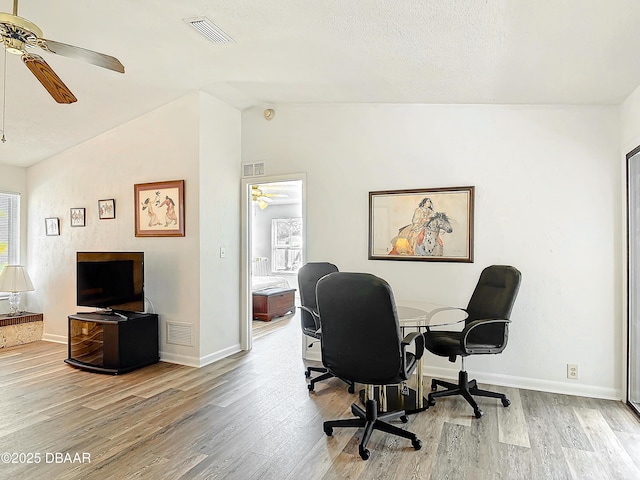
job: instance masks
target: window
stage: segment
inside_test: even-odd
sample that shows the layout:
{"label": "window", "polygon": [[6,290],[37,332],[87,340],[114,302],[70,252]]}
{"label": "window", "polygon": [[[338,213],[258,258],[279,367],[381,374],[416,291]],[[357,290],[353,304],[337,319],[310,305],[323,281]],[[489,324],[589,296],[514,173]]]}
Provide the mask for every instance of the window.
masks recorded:
{"label": "window", "polygon": [[302,218],[290,218],[286,219],[272,219],[272,271],[276,273],[281,273],[285,272],[296,273],[301,266],[302,260]]}
{"label": "window", "polygon": [[8,264],[17,264],[19,261],[19,248],[20,244],[19,223],[19,204],[20,194],[4,193],[0,192],[0,268]]}

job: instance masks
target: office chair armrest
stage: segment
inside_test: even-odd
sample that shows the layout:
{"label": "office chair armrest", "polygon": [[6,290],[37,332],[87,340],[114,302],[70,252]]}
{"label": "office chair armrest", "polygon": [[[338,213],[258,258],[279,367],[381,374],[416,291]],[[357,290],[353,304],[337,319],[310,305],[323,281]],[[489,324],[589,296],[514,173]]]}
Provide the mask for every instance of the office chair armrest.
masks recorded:
{"label": "office chair armrest", "polygon": [[[460,341],[461,347],[466,354],[484,354],[500,353],[505,348],[508,337],[508,324],[512,322],[507,319],[482,319],[478,320],[475,320],[466,325],[461,334]],[[469,335],[476,329],[492,324],[504,324],[504,335],[501,344],[496,344],[493,342],[489,344],[476,343],[472,344],[469,343]]]}
{"label": "office chair armrest", "polygon": [[309,308],[305,306],[298,306],[296,307],[307,312],[311,315],[313,319],[315,324],[316,330],[319,330],[321,326],[320,324],[320,320],[319,316],[316,312]]}
{"label": "office chair armrest", "polygon": [[403,356],[407,347],[412,343],[415,343],[415,351],[414,356],[418,359],[422,358],[424,351],[424,337],[422,333],[416,332],[411,332],[405,336],[401,343]]}

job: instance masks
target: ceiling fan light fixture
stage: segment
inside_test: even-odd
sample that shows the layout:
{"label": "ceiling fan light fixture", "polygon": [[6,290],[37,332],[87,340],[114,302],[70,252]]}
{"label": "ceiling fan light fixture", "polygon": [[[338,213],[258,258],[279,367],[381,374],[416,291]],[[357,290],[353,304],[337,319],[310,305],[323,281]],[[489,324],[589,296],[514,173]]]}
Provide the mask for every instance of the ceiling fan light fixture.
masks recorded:
{"label": "ceiling fan light fixture", "polygon": [[223,43],[236,42],[228,34],[206,17],[195,17],[183,19],[210,41],[216,43]]}

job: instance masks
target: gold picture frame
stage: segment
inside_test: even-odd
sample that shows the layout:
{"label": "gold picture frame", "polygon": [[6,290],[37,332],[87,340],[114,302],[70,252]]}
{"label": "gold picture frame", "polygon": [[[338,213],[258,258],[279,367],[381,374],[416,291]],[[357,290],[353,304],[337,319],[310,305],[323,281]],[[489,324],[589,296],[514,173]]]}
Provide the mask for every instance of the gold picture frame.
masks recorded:
{"label": "gold picture frame", "polygon": [[184,187],[184,180],[173,180],[175,181],[154,182],[134,185],[135,227],[135,237],[185,237]]}

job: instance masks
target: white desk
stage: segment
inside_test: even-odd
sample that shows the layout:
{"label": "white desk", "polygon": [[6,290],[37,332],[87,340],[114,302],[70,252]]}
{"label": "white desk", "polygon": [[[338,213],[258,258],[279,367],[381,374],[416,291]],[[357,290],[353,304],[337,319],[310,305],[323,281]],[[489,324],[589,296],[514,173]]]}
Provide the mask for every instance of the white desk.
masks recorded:
{"label": "white desk", "polygon": [[[448,330],[462,329],[467,315],[465,311],[458,308],[426,302],[404,301],[396,301],[396,307],[399,324],[405,334],[408,329],[414,329],[421,333],[425,332],[427,326],[447,326]],[[365,399],[377,394],[381,411],[403,409],[410,413],[414,413],[425,410],[429,406],[424,396],[423,369],[423,360],[419,359],[416,369],[416,390],[409,389],[408,395],[402,395],[401,388],[392,386],[380,389],[370,386],[361,392],[361,398]]]}

